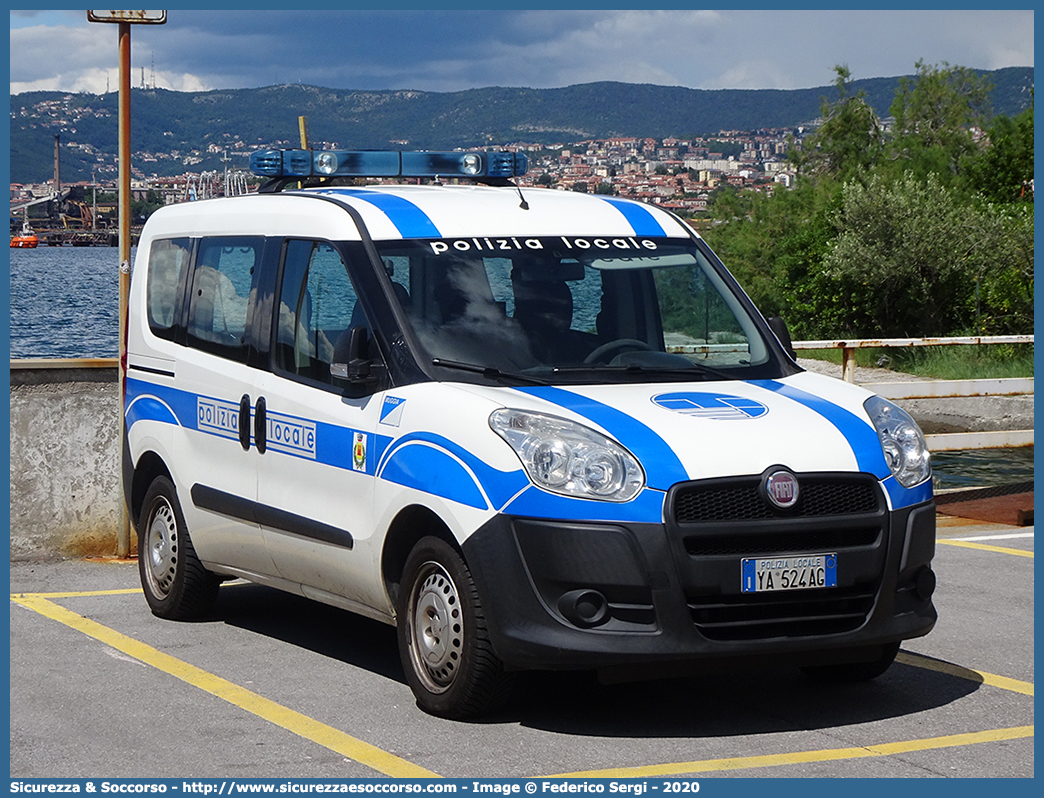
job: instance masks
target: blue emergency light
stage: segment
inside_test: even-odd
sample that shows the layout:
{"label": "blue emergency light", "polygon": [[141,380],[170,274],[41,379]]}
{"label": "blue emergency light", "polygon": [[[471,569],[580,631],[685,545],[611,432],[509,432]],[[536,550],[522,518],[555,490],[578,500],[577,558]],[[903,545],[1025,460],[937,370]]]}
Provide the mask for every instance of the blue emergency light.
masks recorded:
{"label": "blue emergency light", "polygon": [[315,151],[300,149],[284,150],[270,149],[251,153],[250,168],[254,174],[268,178],[346,177],[432,177],[498,180],[526,174],[528,166],[525,154],[506,151],[458,152],[401,151],[364,150],[360,151],[328,150]]}

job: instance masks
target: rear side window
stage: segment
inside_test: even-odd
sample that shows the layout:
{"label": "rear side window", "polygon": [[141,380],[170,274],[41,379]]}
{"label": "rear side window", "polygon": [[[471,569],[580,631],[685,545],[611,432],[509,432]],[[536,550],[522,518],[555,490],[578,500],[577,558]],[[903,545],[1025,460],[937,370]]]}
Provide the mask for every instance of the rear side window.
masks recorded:
{"label": "rear side window", "polygon": [[155,240],[152,244],[149,259],[147,285],[147,310],[149,326],[155,335],[172,340],[178,311],[181,305],[180,299],[184,291],[184,279],[191,255],[191,242],[188,238]]}
{"label": "rear side window", "polygon": [[216,237],[200,239],[189,293],[188,338],[190,345],[236,360],[246,361],[250,301],[260,264],[264,241],[263,237]]}
{"label": "rear side window", "polygon": [[276,369],[323,383],[334,384],[330,372],[330,363],[346,362],[348,338],[352,327],[368,325],[340,252],[330,244],[316,241],[292,240],[286,244],[279,298],[278,326],[275,351]]}

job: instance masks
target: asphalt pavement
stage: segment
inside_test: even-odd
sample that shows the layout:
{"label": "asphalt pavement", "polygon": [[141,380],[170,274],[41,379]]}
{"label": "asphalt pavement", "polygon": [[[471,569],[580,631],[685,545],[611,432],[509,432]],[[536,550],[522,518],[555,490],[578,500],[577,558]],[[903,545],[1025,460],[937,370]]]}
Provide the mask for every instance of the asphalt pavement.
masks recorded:
{"label": "asphalt pavement", "polygon": [[658,780],[682,778],[1033,777],[1033,529],[940,517],[936,555],[938,624],[930,635],[904,643],[895,666],[873,683],[824,687],[789,669],[604,686],[587,673],[526,674],[514,701],[500,713],[475,723],[431,718],[417,709],[398,662],[393,628],[306,600],[242,582],[225,584],[211,617],[189,624],[152,617],[141,594],[135,563],[106,559],[10,563],[10,772],[18,778],[371,778],[376,777],[523,778],[577,774]]}

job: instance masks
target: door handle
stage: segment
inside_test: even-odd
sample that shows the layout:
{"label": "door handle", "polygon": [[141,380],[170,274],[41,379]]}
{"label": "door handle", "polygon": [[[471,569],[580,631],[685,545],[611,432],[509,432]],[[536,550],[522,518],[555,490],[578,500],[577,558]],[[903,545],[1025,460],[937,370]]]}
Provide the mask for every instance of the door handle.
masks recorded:
{"label": "door handle", "polygon": [[238,423],[238,435],[240,443],[244,451],[248,451],[250,444],[250,400],[249,395],[245,394],[241,397],[239,408]]}
{"label": "door handle", "polygon": [[259,454],[264,454],[267,447],[266,430],[267,426],[266,419],[266,403],[264,397],[258,397],[255,407],[254,424],[254,431],[255,445]]}

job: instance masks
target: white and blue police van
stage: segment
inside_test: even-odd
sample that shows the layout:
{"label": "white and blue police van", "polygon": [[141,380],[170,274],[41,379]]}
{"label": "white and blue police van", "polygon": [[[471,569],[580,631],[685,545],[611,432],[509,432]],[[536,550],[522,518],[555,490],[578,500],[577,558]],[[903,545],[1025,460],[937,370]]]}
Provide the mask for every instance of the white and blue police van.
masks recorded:
{"label": "white and blue police van", "polygon": [[167,206],[150,217],[142,233],[132,277],[126,345],[124,486],[137,534],[141,580],[151,612],[167,620],[195,618],[211,610],[222,582],[240,577],[396,625],[404,673],[421,709],[450,718],[478,715],[502,705],[519,670],[586,669],[614,681],[747,665],[799,667],[816,679],[872,679],[890,667],[901,641],[929,633],[933,625],[935,512],[929,452],[917,424],[899,407],[857,386],[803,371],[794,360],[783,325],[765,320],[700,236],[683,221],[659,208],[613,197],[517,186],[527,160],[515,152],[264,151],[251,157],[253,171],[270,179],[254,194]]}

